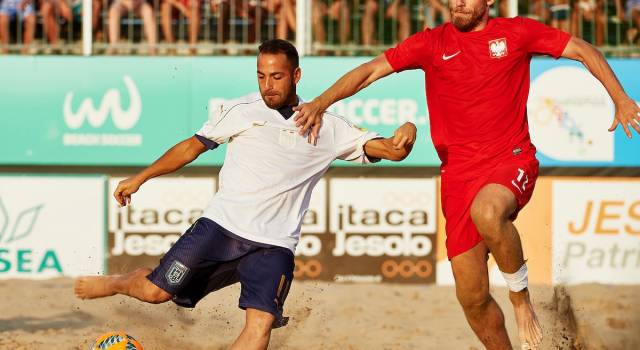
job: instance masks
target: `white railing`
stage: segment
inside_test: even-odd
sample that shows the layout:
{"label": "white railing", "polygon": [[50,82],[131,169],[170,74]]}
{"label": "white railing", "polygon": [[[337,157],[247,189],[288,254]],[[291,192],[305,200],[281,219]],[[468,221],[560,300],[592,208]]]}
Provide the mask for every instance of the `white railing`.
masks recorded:
{"label": "white railing", "polygon": [[[412,33],[448,21],[448,7],[442,0],[40,0],[30,16],[11,18],[8,38],[0,38],[1,52],[43,54],[53,53],[90,55],[113,54],[158,54],[162,55],[185,54],[253,54],[257,49],[258,43],[269,38],[284,38],[295,42],[302,55],[372,55],[380,52]],[[600,47],[608,54],[629,56],[640,55],[640,3],[636,0],[534,0],[530,1],[498,0],[490,12],[495,16],[525,15],[584,38]],[[30,46],[24,46],[23,41],[28,40],[35,28],[35,37]],[[22,0],[0,0],[7,4],[18,3]],[[637,8],[624,8],[630,5]]]}

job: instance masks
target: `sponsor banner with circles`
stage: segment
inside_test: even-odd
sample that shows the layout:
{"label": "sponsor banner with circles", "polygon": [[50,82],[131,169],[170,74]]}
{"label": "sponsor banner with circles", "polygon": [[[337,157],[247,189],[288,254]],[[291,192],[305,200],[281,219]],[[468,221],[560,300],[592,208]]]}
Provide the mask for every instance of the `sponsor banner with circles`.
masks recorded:
{"label": "sponsor banner with circles", "polygon": [[19,278],[36,279],[89,274],[100,274],[105,272],[105,188],[106,176],[47,176],[33,175],[17,176],[2,175],[0,179],[0,279],[9,278]]}
{"label": "sponsor banner with circles", "polygon": [[108,273],[122,273],[140,267],[154,268],[161,258],[179,238],[202,214],[204,209],[212,198],[216,190],[216,179],[212,177],[163,177],[153,179],[142,185],[139,191],[132,196],[131,204],[121,208],[112,196],[122,178],[110,178],[109,183],[108,214],[109,218],[108,247]]}
{"label": "sponsor banner with circles", "polygon": [[319,240],[321,249],[310,254],[301,251],[297,251],[295,277],[305,279],[319,279],[340,282],[385,282],[408,283],[431,283],[435,281],[436,222],[437,221],[435,179],[411,178],[330,178],[328,182],[329,225],[327,233],[317,234],[303,233],[303,237],[311,236]]}

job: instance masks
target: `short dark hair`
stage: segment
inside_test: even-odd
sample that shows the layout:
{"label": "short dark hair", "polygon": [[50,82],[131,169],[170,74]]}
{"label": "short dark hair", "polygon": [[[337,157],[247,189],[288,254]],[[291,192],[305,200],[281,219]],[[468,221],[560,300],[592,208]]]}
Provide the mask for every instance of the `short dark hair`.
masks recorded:
{"label": "short dark hair", "polygon": [[284,54],[292,65],[294,69],[299,67],[299,56],[297,50],[293,44],[288,41],[280,39],[271,39],[263,42],[259,47],[259,53],[272,54]]}

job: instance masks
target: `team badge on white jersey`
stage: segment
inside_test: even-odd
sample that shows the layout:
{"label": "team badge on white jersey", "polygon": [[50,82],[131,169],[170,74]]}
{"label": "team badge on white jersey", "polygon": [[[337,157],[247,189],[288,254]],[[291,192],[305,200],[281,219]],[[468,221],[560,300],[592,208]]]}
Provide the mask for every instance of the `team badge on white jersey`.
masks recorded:
{"label": "team badge on white jersey", "polygon": [[507,56],[508,53],[507,44],[506,38],[499,38],[501,39],[497,39],[489,41],[489,53],[491,58],[501,58]]}

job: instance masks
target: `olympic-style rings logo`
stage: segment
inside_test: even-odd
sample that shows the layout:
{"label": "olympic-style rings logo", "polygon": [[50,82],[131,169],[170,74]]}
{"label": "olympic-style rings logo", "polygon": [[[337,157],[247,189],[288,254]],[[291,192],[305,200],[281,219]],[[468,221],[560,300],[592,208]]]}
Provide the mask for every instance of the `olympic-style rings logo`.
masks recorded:
{"label": "olympic-style rings logo", "polygon": [[304,277],[313,278],[317,278],[321,274],[322,270],[322,265],[317,259],[312,259],[305,261],[299,259],[295,259],[294,278]]}
{"label": "olympic-style rings logo", "polygon": [[392,259],[384,261],[381,266],[381,272],[384,278],[397,278],[395,277],[409,278],[413,277],[426,278],[430,276],[433,272],[433,266],[429,261],[425,260],[412,261],[408,260],[397,261]]}

